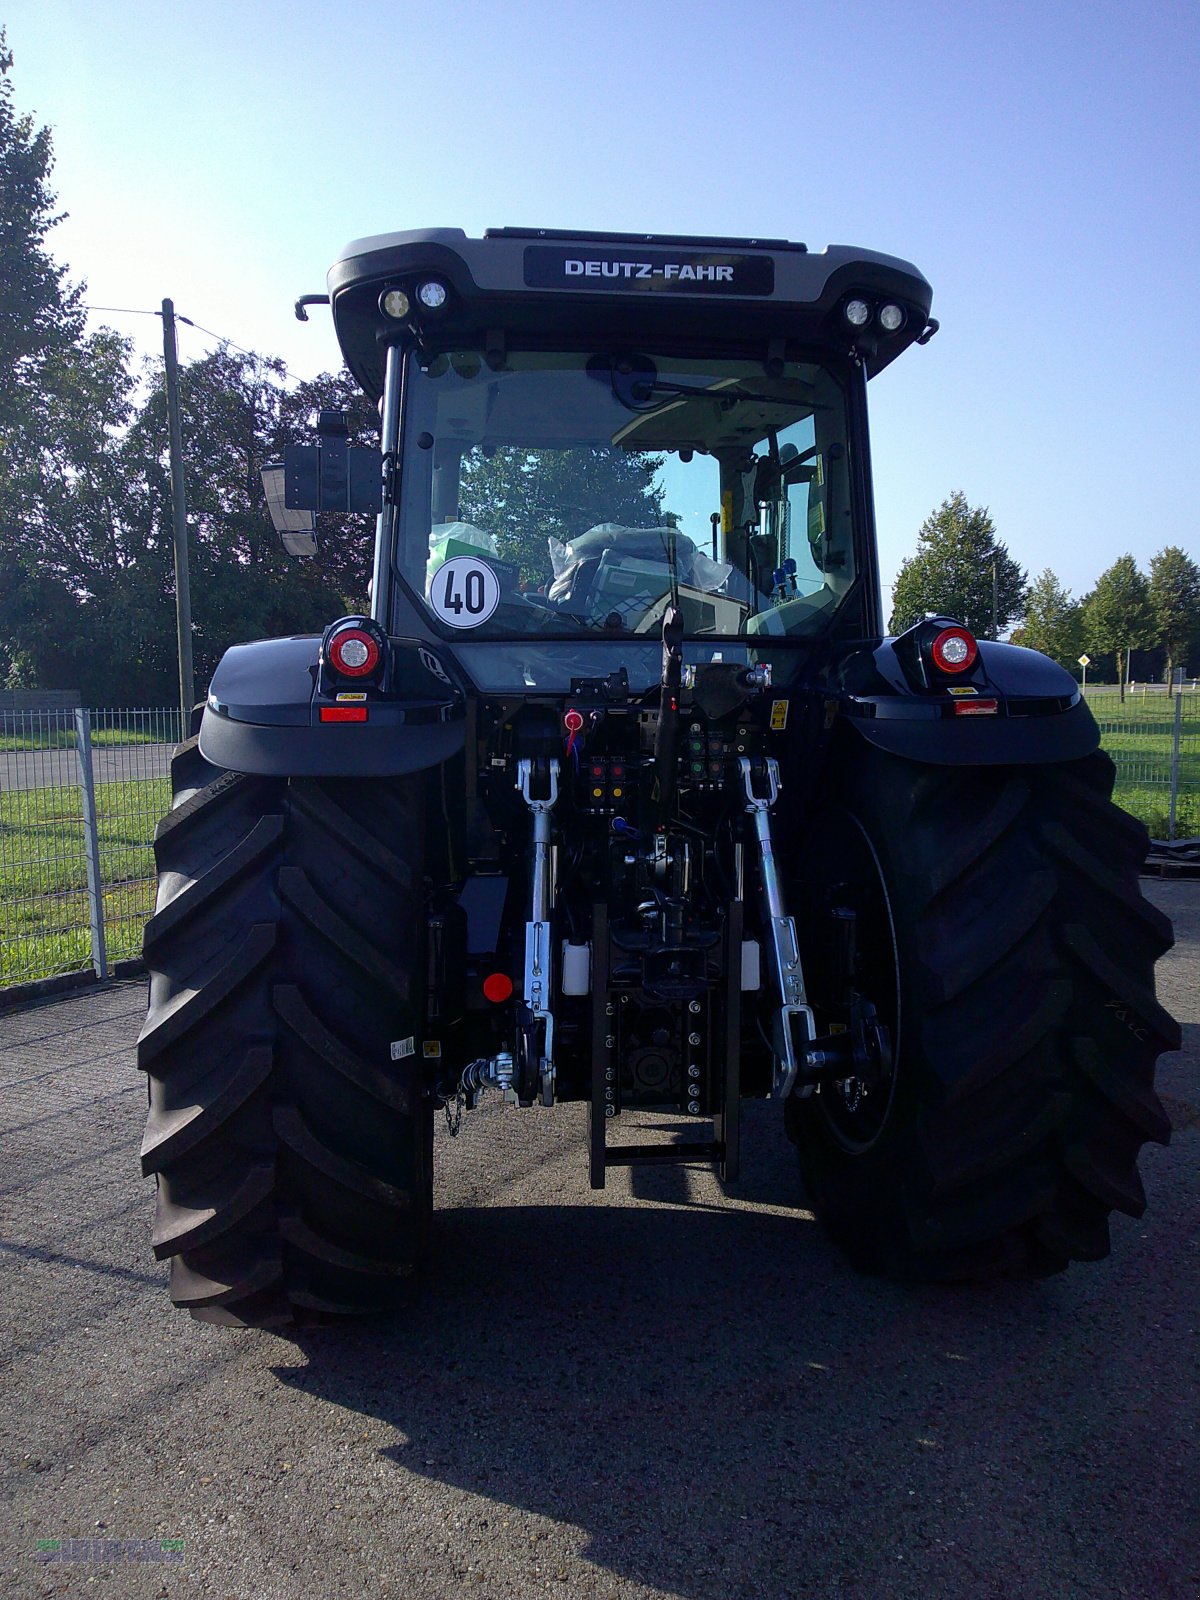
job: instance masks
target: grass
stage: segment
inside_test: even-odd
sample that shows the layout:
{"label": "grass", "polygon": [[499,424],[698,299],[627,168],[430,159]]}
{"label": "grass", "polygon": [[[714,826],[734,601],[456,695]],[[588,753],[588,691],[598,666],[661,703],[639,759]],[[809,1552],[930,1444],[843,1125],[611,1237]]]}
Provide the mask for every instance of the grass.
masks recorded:
{"label": "grass", "polygon": [[[88,967],[92,961],[87,883],[87,857],[80,791],[74,787],[54,787],[0,794],[0,987]],[[99,854],[108,959],[113,962],[140,955],[142,926],[154,906],[153,830],[169,803],[169,782],[166,778],[97,784],[96,791]]]}
{"label": "grass", "polygon": [[[143,724],[133,726],[91,727],[91,742],[94,747],[109,747],[177,742],[178,717],[168,713],[150,713]],[[19,733],[0,733],[0,752],[30,752],[48,750],[73,750],[75,746],[75,730],[72,722]]]}
{"label": "grass", "polygon": [[[79,788],[64,786],[0,794],[0,987],[90,966],[91,954],[84,831]],[[143,924],[154,907],[152,836],[156,822],[169,806],[169,782],[163,778],[101,783],[96,788],[103,902],[109,962],[139,956]],[[1116,689],[1089,693],[1088,700],[1101,729],[1102,743],[1117,763],[1116,801],[1148,826],[1154,838],[1167,838],[1174,704],[1170,697],[1133,691],[1121,705]],[[1200,837],[1200,696],[1184,695],[1176,837]],[[94,733],[96,744],[144,742],[144,735],[115,729]],[[2,743],[0,748],[48,748]]]}
{"label": "grass", "polygon": [[[1146,824],[1154,838],[1167,839],[1169,830],[1172,750],[1174,738],[1175,698],[1161,692],[1128,691],[1123,704],[1116,689],[1088,694],[1088,703],[1100,727],[1102,744],[1117,765],[1114,800]],[[1188,691],[1181,698],[1181,730],[1175,838],[1200,837],[1200,696]]]}

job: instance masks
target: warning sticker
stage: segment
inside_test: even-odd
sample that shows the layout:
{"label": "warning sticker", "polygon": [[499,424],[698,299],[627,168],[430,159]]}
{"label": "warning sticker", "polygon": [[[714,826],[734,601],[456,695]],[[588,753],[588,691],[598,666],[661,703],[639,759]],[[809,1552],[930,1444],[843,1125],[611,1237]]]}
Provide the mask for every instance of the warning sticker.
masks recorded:
{"label": "warning sticker", "polygon": [[404,1039],[392,1042],[390,1048],[391,1060],[396,1061],[415,1055],[415,1038],[411,1036]]}
{"label": "warning sticker", "polygon": [[476,556],[455,556],[445,561],[435,572],[430,582],[429,605],[438,619],[456,629],[469,629],[481,626],[492,616],[499,604],[501,593],[500,579],[492,566]]}
{"label": "warning sticker", "polygon": [[770,731],[782,731],[786,729],[787,723],[789,702],[785,699],[772,701],[770,716]]}
{"label": "warning sticker", "polygon": [[423,1040],[422,1050],[423,1058],[428,1059],[440,1059],[442,1052],[441,1045],[439,1040]]}

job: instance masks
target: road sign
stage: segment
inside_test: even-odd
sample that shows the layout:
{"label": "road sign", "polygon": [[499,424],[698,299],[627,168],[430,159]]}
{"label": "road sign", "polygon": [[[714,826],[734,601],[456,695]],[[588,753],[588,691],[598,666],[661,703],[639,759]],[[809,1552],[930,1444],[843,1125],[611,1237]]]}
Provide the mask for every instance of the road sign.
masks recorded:
{"label": "road sign", "polygon": [[1086,668],[1091,664],[1091,658],[1085,654],[1078,657],[1078,663],[1081,667]]}

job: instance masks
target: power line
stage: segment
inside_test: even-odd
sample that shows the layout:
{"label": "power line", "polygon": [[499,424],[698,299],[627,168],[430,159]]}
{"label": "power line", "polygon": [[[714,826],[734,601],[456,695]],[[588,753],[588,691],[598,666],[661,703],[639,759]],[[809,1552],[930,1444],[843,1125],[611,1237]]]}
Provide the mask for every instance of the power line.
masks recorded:
{"label": "power line", "polygon": [[[122,314],[141,315],[157,317],[161,317],[163,313],[159,310],[149,310],[138,308],[132,308],[90,305],[85,303],[83,309],[92,312],[100,312]],[[189,319],[177,316],[177,320],[188,322]]]}
{"label": "power line", "polygon": [[249,350],[228,338],[191,321],[190,319],[180,317],[176,320],[184,322],[195,330],[212,338],[256,360],[266,359],[256,352]]}
{"label": "power line", "polygon": [[[213,330],[207,328],[176,312],[174,320],[245,355],[256,362],[277,362],[286,378],[290,380],[292,375],[286,363],[281,358],[266,356],[245,347]],[[85,303],[83,309],[92,312],[162,317],[162,311],[149,309],[90,305]]]}
{"label": "power line", "polygon": [[[174,320],[185,325],[256,360],[263,359],[257,352],[250,350],[227,337],[196,323],[192,320],[177,312]],[[158,310],[107,306],[98,306],[85,304],[84,309],[91,312],[162,317],[162,312]]]}

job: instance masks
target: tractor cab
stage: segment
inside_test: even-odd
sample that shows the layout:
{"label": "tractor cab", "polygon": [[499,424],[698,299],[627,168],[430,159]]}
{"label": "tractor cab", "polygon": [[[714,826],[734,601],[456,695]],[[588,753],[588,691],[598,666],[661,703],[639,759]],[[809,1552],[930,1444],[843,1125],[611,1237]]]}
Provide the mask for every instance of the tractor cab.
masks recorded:
{"label": "tractor cab", "polygon": [[696,659],[748,660],[793,642],[880,634],[864,392],[864,379],[929,331],[930,287],[912,267],[882,255],[769,241],[577,236],[504,228],[475,241],[454,230],[390,235],[351,244],[328,276],[334,321],[347,364],[381,409],[389,475],[374,578],[374,619],[393,633],[431,632],[453,642],[467,672],[547,683],[546,662],[563,661],[562,680],[605,659],[654,678],[663,618],[674,608]]}

